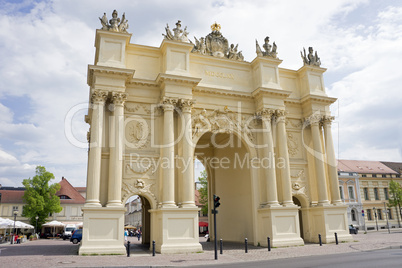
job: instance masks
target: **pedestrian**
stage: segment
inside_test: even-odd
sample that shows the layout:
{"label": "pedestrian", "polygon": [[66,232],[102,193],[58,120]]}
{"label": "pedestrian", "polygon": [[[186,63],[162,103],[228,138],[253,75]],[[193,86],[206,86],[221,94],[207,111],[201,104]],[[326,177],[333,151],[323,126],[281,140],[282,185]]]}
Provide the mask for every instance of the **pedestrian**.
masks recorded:
{"label": "pedestrian", "polygon": [[126,228],[124,232],[125,241],[127,242],[128,238],[128,231]]}
{"label": "pedestrian", "polygon": [[139,229],[137,233],[138,241],[140,241],[141,233],[141,232]]}

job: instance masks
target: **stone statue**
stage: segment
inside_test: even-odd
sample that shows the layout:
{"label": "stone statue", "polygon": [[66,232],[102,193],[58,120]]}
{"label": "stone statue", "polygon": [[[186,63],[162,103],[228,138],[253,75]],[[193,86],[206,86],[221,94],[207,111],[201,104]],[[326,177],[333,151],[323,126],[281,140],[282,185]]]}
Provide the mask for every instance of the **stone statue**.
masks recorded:
{"label": "stone statue", "polygon": [[128,26],[129,28],[128,22],[125,18],[125,13],[123,13],[122,19],[118,18],[118,14],[116,10],[114,10],[112,14],[112,19],[108,20],[105,12],[101,19],[99,18],[102,25],[101,31],[102,30],[113,31],[118,32],[122,32],[127,33]]}
{"label": "stone statue", "polygon": [[308,49],[309,52],[307,56],[306,53],[305,48],[303,48],[304,55],[301,51],[301,56],[303,60],[304,65],[309,65],[318,66],[318,68],[321,64],[320,58],[318,57],[317,50],[314,55],[313,50],[313,49],[314,48],[310,47]]}
{"label": "stone statue", "polygon": [[187,30],[187,25],[184,29],[181,29],[181,22],[179,19],[177,23],[176,22],[176,26],[173,30],[173,34],[172,31],[170,29],[168,23],[166,28],[165,26],[165,28],[166,34],[161,34],[166,38],[164,39],[170,40],[184,42],[189,42],[188,36],[189,32]]}
{"label": "stone statue", "polygon": [[199,40],[194,36],[195,42],[192,52],[204,55],[210,55],[215,57],[231,59],[232,60],[244,61],[244,57],[241,51],[238,52],[238,45],[231,44],[229,48],[229,43],[227,39],[223,36],[221,32],[220,33],[221,26],[215,22],[211,27],[212,32],[204,38],[203,37]]}
{"label": "stone statue", "polygon": [[263,44],[264,51],[262,51],[256,39],[256,50],[257,56],[261,57],[262,56],[267,57],[271,57],[275,59],[277,59],[277,46],[274,41],[273,45],[269,44],[269,37],[267,36],[264,40],[264,46]]}

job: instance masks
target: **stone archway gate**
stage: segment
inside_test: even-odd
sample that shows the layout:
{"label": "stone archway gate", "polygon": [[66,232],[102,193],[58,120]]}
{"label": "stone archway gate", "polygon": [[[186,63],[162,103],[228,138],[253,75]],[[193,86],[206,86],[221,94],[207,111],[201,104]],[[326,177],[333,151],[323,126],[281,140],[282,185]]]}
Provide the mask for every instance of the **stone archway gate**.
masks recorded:
{"label": "stone archway gate", "polygon": [[302,56],[304,65],[297,71],[279,68],[281,61],[277,56],[277,46],[266,38],[262,48],[256,43],[257,57],[251,62],[246,62],[237,45],[231,45],[222,34],[220,25],[215,23],[206,37],[195,39],[195,44],[189,42],[187,28],[182,29],[180,20],[171,31],[169,25],[159,48],[130,43],[131,34],[126,31],[128,25],[124,15],[119,21],[115,10],[109,22],[105,15],[101,18],[102,28],[96,31],[95,50],[95,64],[88,67],[88,84],[90,88],[90,108],[85,122],[90,123],[86,204],[83,209],[84,213],[83,238],[79,254],[125,253],[124,240],[124,201],[129,195],[140,194],[149,200],[151,207],[151,239],[156,241],[157,251],[163,253],[196,252],[202,250],[198,240],[198,208],[194,201],[194,177],[193,170],[194,148],[198,138],[207,131],[235,133],[247,142],[247,149],[257,159],[265,158],[280,165],[252,167],[252,190],[253,240],[255,244],[266,245],[266,237],[270,236],[274,246],[303,245],[298,224],[298,207],[292,203],[292,195],[304,196],[309,203],[303,215],[304,240],[315,241],[321,233],[324,243],[333,241],[334,231],[343,240],[351,240],[347,228],[346,207],[340,202],[336,165],[332,139],[329,106],[336,99],[326,96],[319,57],[310,50]]}

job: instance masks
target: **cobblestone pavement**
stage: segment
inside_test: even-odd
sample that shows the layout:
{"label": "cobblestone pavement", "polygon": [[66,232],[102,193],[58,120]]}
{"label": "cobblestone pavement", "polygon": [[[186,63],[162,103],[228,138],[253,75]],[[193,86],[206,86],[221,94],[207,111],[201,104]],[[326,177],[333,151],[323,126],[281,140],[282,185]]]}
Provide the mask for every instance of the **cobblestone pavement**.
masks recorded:
{"label": "cobblestone pavement", "polygon": [[218,260],[214,260],[213,242],[204,242],[205,238],[199,238],[204,250],[202,253],[180,254],[157,254],[154,258],[148,248],[141,246],[136,238],[130,238],[132,252],[130,257],[113,255],[105,256],[77,256],[79,245],[73,245],[70,241],[56,240],[45,240],[29,241],[22,244],[0,244],[0,267],[7,267],[121,267],[133,266],[146,267],[186,266],[218,264],[287,258],[306,256],[356,252],[389,248],[401,248],[402,253],[402,229],[393,229],[389,235],[387,231],[371,231],[366,234],[360,233],[357,235],[353,235],[355,241],[346,243],[339,242],[339,245],[331,244],[323,244],[323,247],[316,244],[307,244],[303,246],[278,248],[272,248],[271,252],[268,252],[267,248],[256,247],[249,245],[247,255],[245,252],[243,244],[229,243],[224,243],[224,248],[223,255],[218,254]]}

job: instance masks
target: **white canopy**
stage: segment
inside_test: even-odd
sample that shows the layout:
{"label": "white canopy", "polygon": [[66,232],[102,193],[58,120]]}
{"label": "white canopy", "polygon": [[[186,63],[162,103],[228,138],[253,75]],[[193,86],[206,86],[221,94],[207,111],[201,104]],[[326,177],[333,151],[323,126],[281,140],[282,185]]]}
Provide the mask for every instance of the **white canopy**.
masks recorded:
{"label": "white canopy", "polygon": [[64,223],[54,220],[52,221],[44,224],[41,226],[48,227],[64,227],[65,225]]}
{"label": "white canopy", "polygon": [[8,228],[12,228],[27,229],[33,229],[35,228],[31,225],[20,221],[15,221],[5,218],[0,218],[0,228],[4,229]]}

